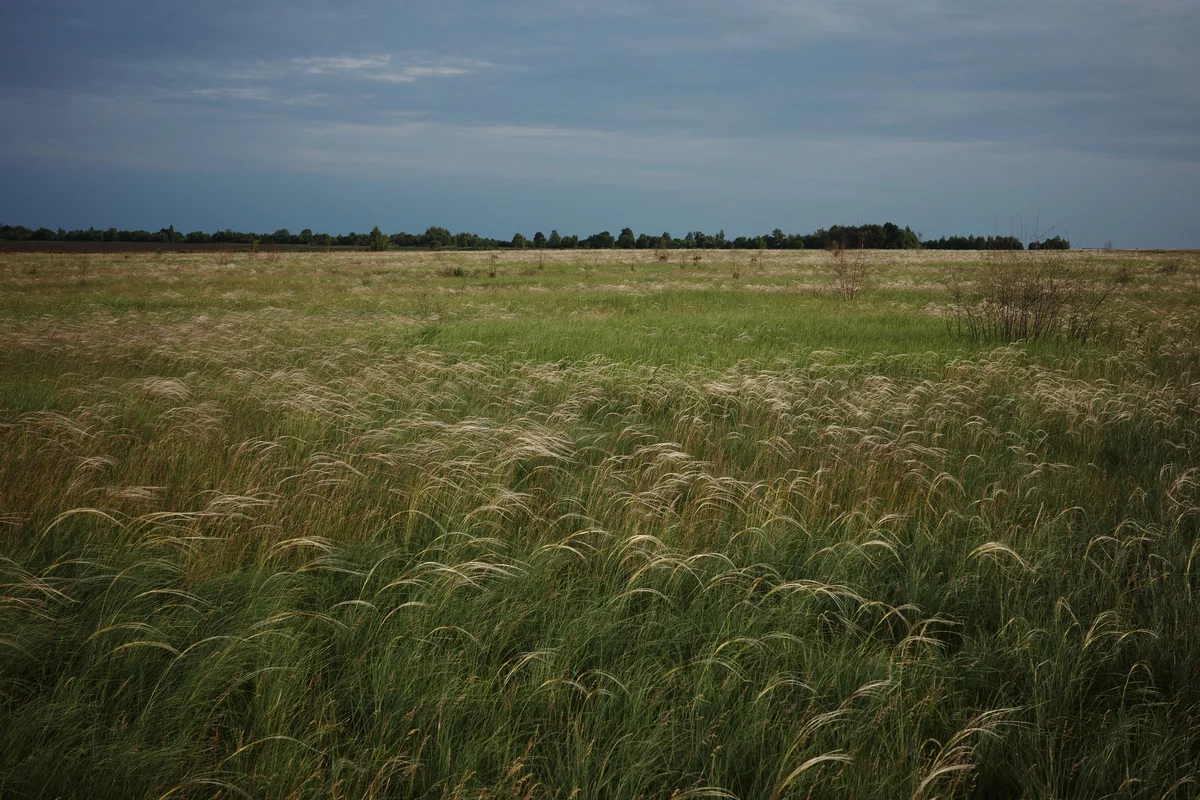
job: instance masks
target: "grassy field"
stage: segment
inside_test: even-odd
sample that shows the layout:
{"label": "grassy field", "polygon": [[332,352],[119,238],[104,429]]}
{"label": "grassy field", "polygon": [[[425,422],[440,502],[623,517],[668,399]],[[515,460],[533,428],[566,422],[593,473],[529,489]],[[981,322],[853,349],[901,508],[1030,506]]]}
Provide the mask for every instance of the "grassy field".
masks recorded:
{"label": "grassy field", "polygon": [[1185,798],[1200,794],[1200,253],[1037,254],[1117,287],[1101,335],[1084,344],[972,342],[950,334],[947,276],[990,269],[988,253],[874,252],[869,289],[851,302],[835,295],[826,252],[681,252],[564,253],[0,254],[0,797],[859,798]]}

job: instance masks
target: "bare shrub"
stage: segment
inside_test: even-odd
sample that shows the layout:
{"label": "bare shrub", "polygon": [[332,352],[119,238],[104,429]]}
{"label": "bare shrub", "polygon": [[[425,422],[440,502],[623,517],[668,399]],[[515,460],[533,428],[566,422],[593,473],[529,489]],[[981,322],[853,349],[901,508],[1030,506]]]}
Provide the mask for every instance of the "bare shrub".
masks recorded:
{"label": "bare shrub", "polygon": [[852,300],[865,289],[869,275],[869,268],[865,250],[861,247],[856,250],[847,247],[843,241],[829,245],[828,249],[831,257],[829,270],[834,280],[838,292],[845,300]]}
{"label": "bare shrub", "polygon": [[1029,254],[1016,251],[996,251],[990,254],[972,287],[965,280],[961,271],[954,274],[950,284],[952,303],[948,323],[955,334],[971,339],[1003,341],[1057,339],[1082,343],[1097,333],[1102,324],[1102,309],[1118,284],[1113,281],[1100,282],[1069,267],[1066,261],[1052,253]]}

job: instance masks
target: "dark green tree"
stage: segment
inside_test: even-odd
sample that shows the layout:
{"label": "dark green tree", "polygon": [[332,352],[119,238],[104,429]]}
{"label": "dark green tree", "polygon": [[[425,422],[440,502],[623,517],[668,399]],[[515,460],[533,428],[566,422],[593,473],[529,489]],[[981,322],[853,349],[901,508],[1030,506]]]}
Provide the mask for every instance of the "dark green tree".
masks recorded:
{"label": "dark green tree", "polygon": [[606,230],[588,237],[586,241],[588,247],[594,249],[612,249],[615,245],[616,241],[612,234]]}
{"label": "dark green tree", "polygon": [[622,229],[616,240],[616,246],[623,249],[633,249],[635,245],[636,240],[632,229],[628,227]]}
{"label": "dark green tree", "polygon": [[1070,241],[1057,235],[1051,238],[1030,243],[1029,250],[1070,250]]}
{"label": "dark green tree", "polygon": [[438,247],[448,247],[452,244],[453,237],[451,233],[448,229],[436,226],[430,226],[426,231],[421,238],[421,244],[431,248]]}
{"label": "dark green tree", "polygon": [[391,241],[381,230],[378,226],[375,226],[369,236],[368,244],[371,251],[383,251],[391,248]]}

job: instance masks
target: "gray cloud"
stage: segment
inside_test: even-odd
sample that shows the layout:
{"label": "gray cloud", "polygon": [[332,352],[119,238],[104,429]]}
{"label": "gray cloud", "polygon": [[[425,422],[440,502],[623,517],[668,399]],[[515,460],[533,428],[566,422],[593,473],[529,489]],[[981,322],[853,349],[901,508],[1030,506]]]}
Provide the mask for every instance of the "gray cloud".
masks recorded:
{"label": "gray cloud", "polygon": [[[533,176],[574,183],[582,196],[605,196],[593,187],[627,185],[655,194],[664,182],[706,193],[714,216],[739,213],[732,198],[755,196],[796,204],[796,185],[864,209],[891,208],[918,216],[917,204],[946,209],[965,225],[964,208],[992,209],[996,193],[1014,200],[1021,186],[1100,216],[1195,200],[1174,176],[1191,176],[1200,162],[1200,57],[1192,43],[1200,36],[1200,5],[1180,0],[1066,0],[1048,5],[1034,0],[885,2],[881,0],[661,0],[655,3],[530,0],[501,4],[470,0],[332,3],[217,0],[184,7],[129,0],[98,6],[56,0],[19,7],[0,37],[0,168],[111,168],[180,171],[202,162],[211,168],[330,175],[360,182],[381,174],[430,186],[450,178],[503,184]],[[672,201],[695,210],[706,202],[698,195]],[[1124,182],[1091,181],[1105,172]],[[1163,192],[1136,175],[1162,180]]]}
{"label": "gray cloud", "polygon": [[368,56],[314,57],[293,59],[292,63],[305,75],[339,75],[389,83],[411,83],[424,78],[461,76],[497,66],[488,62],[456,58],[433,61],[394,59],[390,54]]}

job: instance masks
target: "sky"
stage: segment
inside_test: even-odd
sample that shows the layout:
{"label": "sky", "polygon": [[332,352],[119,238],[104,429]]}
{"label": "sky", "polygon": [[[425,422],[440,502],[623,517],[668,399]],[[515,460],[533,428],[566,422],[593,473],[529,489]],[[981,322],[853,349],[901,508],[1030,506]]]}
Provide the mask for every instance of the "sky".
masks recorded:
{"label": "sky", "polygon": [[777,228],[802,234],[829,225],[893,221],[931,238],[955,234],[1064,234],[1077,246],[1200,247],[1200,4],[1194,0],[740,0],[736,1],[431,0],[348,2],[235,0],[68,2],[64,0],[8,0],[0,33],[0,225],[215,230],[420,231],[432,225],[509,239],[514,232],[685,231],[754,235]]}

